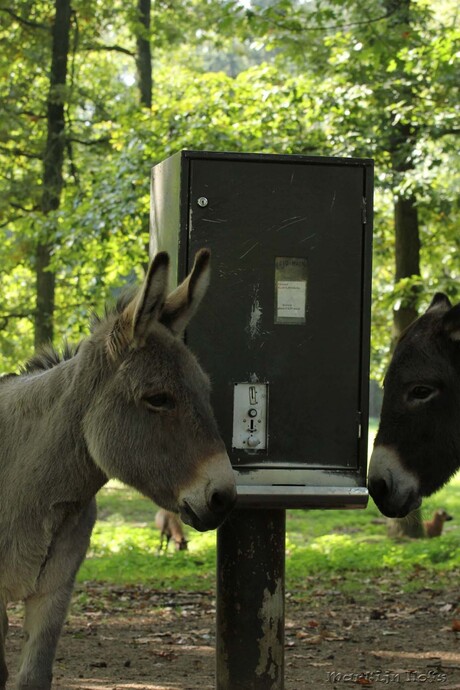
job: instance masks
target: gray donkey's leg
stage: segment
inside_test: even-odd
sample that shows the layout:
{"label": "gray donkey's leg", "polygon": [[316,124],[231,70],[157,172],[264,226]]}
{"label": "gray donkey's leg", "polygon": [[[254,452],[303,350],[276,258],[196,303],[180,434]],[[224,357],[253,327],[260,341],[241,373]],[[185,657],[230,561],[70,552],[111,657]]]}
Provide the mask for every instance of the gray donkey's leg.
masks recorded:
{"label": "gray donkey's leg", "polygon": [[6,611],[6,605],[0,600],[0,690],[5,690],[7,678],[8,678],[8,672],[5,659],[5,641],[7,633],[8,625],[8,621]]}
{"label": "gray donkey's leg", "polygon": [[96,515],[95,500],[82,512],[77,520],[73,517],[67,519],[53,543],[51,553],[40,579],[37,592],[25,601],[25,622],[24,627],[26,640],[23,651],[20,670],[17,681],[17,690],[50,690],[52,679],[52,667],[58,642],[69,604],[76,574],[87,550]]}

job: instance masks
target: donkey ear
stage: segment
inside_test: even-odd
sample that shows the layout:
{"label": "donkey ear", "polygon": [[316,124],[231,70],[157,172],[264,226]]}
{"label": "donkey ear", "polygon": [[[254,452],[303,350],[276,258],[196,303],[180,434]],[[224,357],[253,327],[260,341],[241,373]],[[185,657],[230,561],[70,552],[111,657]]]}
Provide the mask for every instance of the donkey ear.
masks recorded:
{"label": "donkey ear", "polygon": [[165,301],[168,279],[169,257],[164,251],[155,256],[151,263],[142,287],[127,304],[116,320],[106,340],[106,346],[109,358],[115,362],[119,361],[130,346],[141,346],[144,342],[150,331],[153,322],[158,322]]}
{"label": "donkey ear", "polygon": [[[150,265],[142,287],[138,294],[134,300],[133,305],[134,309],[132,315],[132,329],[131,338],[134,343],[142,343],[148,335],[152,322],[158,321],[165,302],[169,271],[169,255],[165,252],[160,252],[155,256]],[[131,304],[128,309],[132,308]]]}
{"label": "donkey ear", "polygon": [[426,310],[429,311],[436,309],[451,309],[452,305],[448,297],[444,293],[436,292],[430,304]]}
{"label": "donkey ear", "polygon": [[210,277],[210,251],[207,249],[203,249],[196,253],[194,264],[191,272],[185,280],[168,296],[163,310],[161,314],[160,321],[176,335],[182,334],[190,320],[196,311],[208,288]]}
{"label": "donkey ear", "polygon": [[456,341],[460,341],[460,304],[457,304],[444,314],[443,319],[443,326],[445,331],[451,340]]}

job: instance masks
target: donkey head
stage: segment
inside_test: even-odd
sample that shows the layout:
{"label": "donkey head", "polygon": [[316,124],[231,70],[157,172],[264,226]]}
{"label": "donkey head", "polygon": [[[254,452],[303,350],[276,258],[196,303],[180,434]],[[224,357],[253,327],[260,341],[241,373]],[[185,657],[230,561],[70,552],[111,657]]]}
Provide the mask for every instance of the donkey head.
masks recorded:
{"label": "donkey head", "polygon": [[426,312],[403,333],[397,345],[385,378],[383,403],[380,423],[369,468],[369,491],[381,511],[389,517],[403,517],[420,505],[423,496],[431,495],[445,483],[460,466],[460,304],[453,307],[445,295],[437,292]]}
{"label": "donkey head", "polygon": [[85,438],[92,458],[107,476],[117,478],[134,487],[166,509],[179,512],[183,521],[200,530],[213,529],[221,523],[235,502],[236,494],[234,475],[210,406],[210,383],[197,361],[180,337],[204,295],[209,281],[209,251],[203,250],[197,254],[192,271],[185,281],[170,295],[166,295],[169,260],[167,254],[161,252],[153,260],[141,290],[120,312],[98,325],[88,343],[99,351],[108,371],[88,408],[84,421]]}

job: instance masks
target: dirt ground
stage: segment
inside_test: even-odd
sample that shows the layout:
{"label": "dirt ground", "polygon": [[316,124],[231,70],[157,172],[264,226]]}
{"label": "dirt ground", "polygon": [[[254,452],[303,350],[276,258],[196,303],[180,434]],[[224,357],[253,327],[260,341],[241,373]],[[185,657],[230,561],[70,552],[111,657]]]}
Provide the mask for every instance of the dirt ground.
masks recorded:
{"label": "dirt ground", "polygon": [[[365,581],[354,596],[327,588],[326,592],[312,577],[310,589],[287,595],[286,619],[285,690],[301,690],[305,688],[396,687],[406,683],[450,690],[460,687],[460,631],[460,617],[458,592],[453,578],[452,587],[441,592],[427,588],[411,596],[400,591],[383,593],[378,581]],[[214,636],[215,602],[212,593],[165,592],[145,587],[112,588],[90,583],[78,586],[70,614],[58,648],[53,690],[210,690],[214,688]],[[22,613],[20,607],[11,607],[7,655],[11,676],[8,688],[12,688],[20,652]]]}

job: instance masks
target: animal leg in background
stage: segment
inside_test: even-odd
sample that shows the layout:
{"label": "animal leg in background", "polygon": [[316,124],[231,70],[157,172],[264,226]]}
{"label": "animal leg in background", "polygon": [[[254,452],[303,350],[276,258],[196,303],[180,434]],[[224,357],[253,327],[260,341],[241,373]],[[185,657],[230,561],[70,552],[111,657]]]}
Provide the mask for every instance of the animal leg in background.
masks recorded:
{"label": "animal leg in background", "polygon": [[163,543],[166,538],[166,544],[165,551],[168,550],[170,539],[173,538],[176,550],[187,550],[187,545],[188,543],[185,537],[182,524],[178,515],[165,509],[161,509],[156,513],[155,520],[155,524],[160,531],[161,535],[160,540],[159,552],[163,551]]}
{"label": "animal leg in background", "polygon": [[8,626],[8,621],[6,611],[6,606],[0,601],[0,690],[5,690],[6,682],[8,677],[8,673],[5,660],[5,640],[7,632]]}
{"label": "animal leg in background", "polygon": [[[171,536],[166,533],[167,532],[161,532],[159,552],[163,551],[163,548],[167,553]],[[166,542],[165,544],[164,546],[164,542]]]}
{"label": "animal leg in background", "polygon": [[25,621],[24,628],[26,641],[23,650],[17,684],[17,690],[51,690],[52,668],[57,645],[71,598],[75,577],[79,567],[86,554],[96,516],[95,500],[80,513],[67,518],[52,544],[50,555],[39,582],[37,592],[25,600]]}

